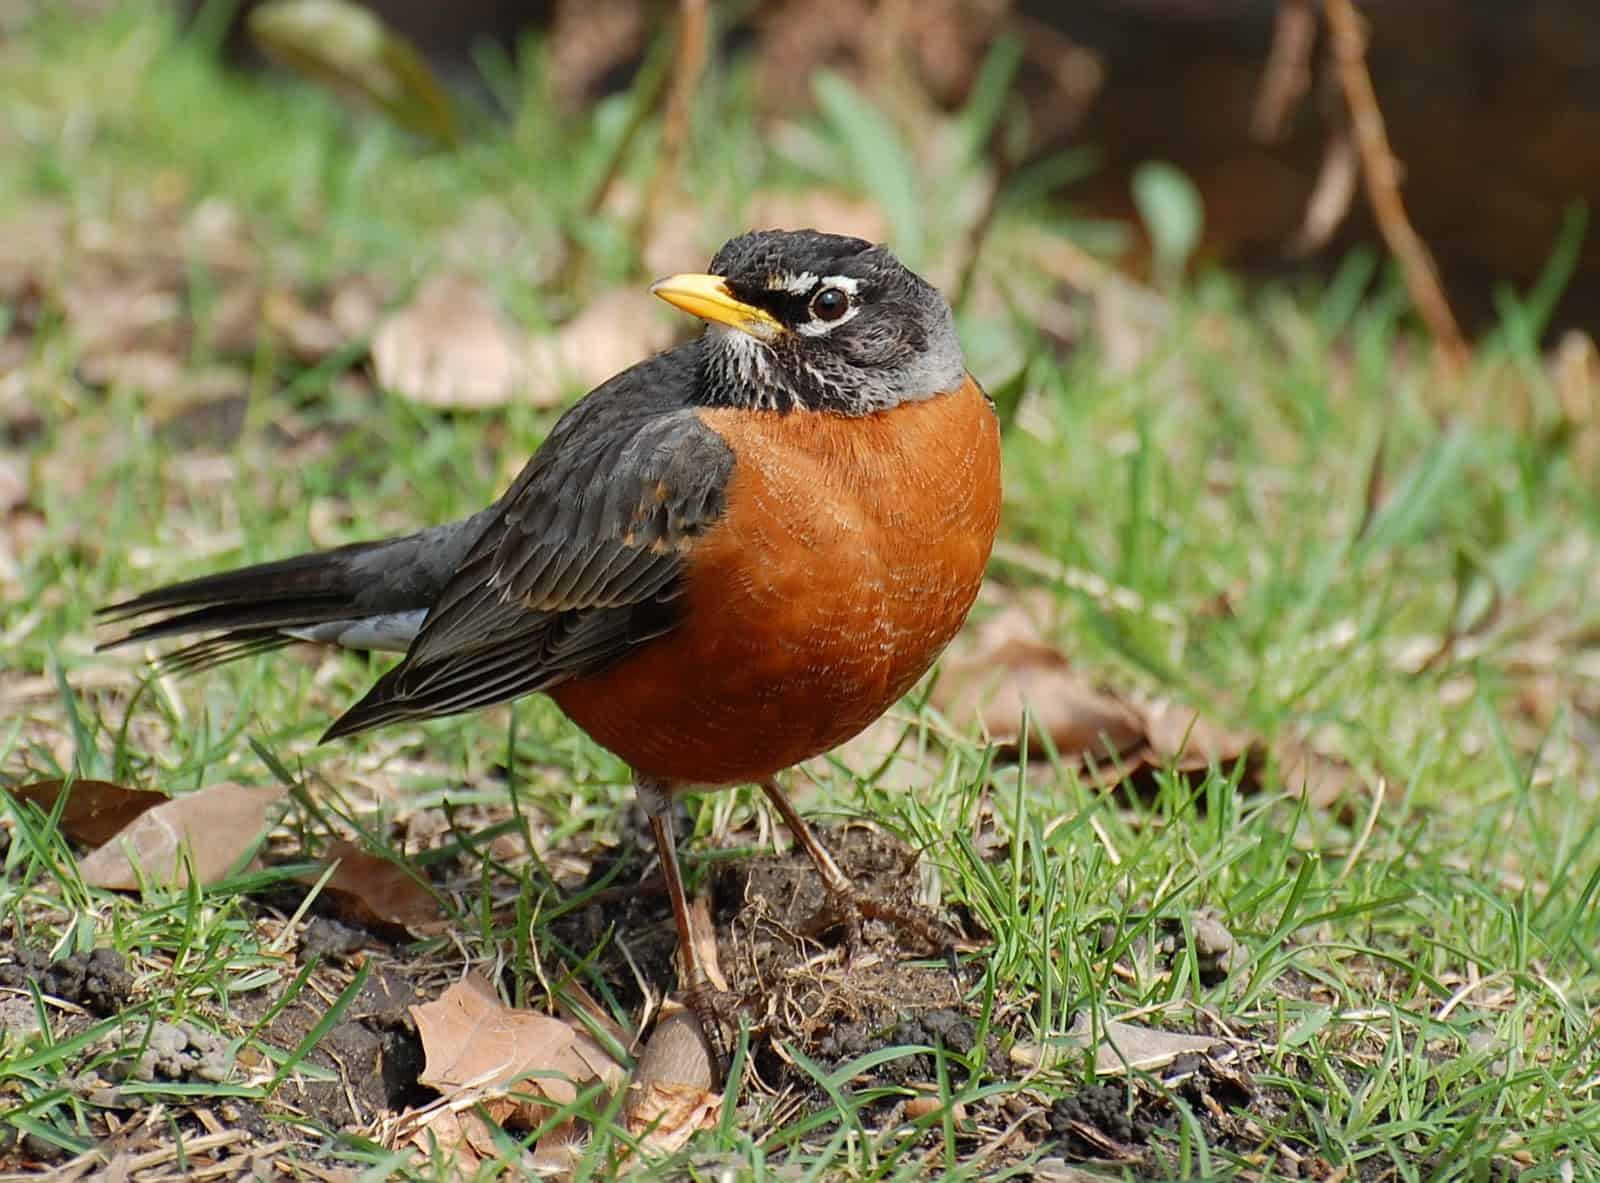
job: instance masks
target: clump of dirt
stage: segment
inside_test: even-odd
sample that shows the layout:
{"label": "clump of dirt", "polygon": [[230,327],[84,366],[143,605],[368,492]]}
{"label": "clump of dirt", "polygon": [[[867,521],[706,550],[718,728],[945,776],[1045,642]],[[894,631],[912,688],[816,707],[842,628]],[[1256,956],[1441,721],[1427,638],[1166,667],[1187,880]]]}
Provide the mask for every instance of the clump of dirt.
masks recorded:
{"label": "clump of dirt", "polygon": [[[1265,1137],[1263,1119],[1277,1126],[1287,1111],[1288,1094],[1258,1085],[1233,1064],[1201,1055],[1180,1057],[1163,1072],[1161,1088],[1139,1080],[1089,1085],[1056,1100],[1046,1114],[1047,1136],[1056,1139],[1052,1152],[1068,1160],[1128,1166],[1137,1178],[1168,1179],[1177,1168],[1176,1151],[1183,1110],[1200,1127],[1208,1145],[1245,1154],[1259,1153]],[[1300,1155],[1289,1155],[1276,1167],[1285,1171],[1301,1160]],[[1303,1153],[1315,1149],[1308,1142]]]}
{"label": "clump of dirt", "polygon": [[367,932],[327,916],[315,915],[310,918],[301,931],[297,945],[297,951],[302,964],[318,956],[337,961],[346,959],[374,941]]}
{"label": "clump of dirt", "polygon": [[[842,1063],[883,1047],[904,1044],[945,1047],[960,1054],[972,1050],[977,1038],[977,1026],[961,1007],[964,984],[951,963],[912,964],[940,956],[942,949],[918,947],[918,938],[871,919],[863,925],[861,946],[851,962],[842,925],[818,928],[816,921],[827,901],[810,859],[797,849],[781,856],[765,856],[723,864],[714,877],[713,914],[717,921],[719,958],[730,985],[770,1049],[788,1042],[831,1064]],[[915,911],[915,858],[901,843],[866,824],[818,830],[820,839],[859,888],[884,902]],[[881,1066],[876,1074],[899,1083],[935,1079],[934,1056],[918,1052]],[[776,1054],[757,1059],[764,1073],[784,1070]]]}
{"label": "clump of dirt", "polygon": [[[815,929],[826,899],[815,869],[801,850],[718,861],[709,877],[711,913],[718,940],[718,958],[734,1008],[755,1029],[757,1069],[769,1085],[788,1079],[790,1069],[778,1048],[785,1043],[834,1066],[887,1046],[906,1044],[969,1052],[977,1039],[976,1023],[961,1003],[966,985],[936,949],[879,921],[866,921],[855,960],[847,965],[846,933],[840,925]],[[639,880],[648,863],[648,836],[643,830],[620,843],[609,859],[594,860],[588,886],[599,888],[588,902],[555,920],[549,928],[557,943],[587,960],[613,998],[636,1013],[643,1001],[640,979],[661,992],[674,988],[676,934],[666,894],[658,876]],[[915,911],[915,857],[903,844],[868,824],[818,828],[818,836],[859,888],[881,901]],[[908,1082],[933,1080],[937,1074],[933,1055],[912,1053],[874,1071],[880,1079]]]}
{"label": "clump of dirt", "polygon": [[142,1038],[135,1035],[128,1049],[139,1054],[112,1065],[108,1075],[114,1080],[219,1082],[227,1079],[234,1065],[229,1040],[192,1022],[171,1023],[158,1020],[144,1032]]}
{"label": "clump of dirt", "polygon": [[13,949],[10,962],[0,962],[0,985],[24,989],[29,982],[36,982],[41,992],[81,1006],[97,1017],[108,1017],[119,1012],[127,1002],[133,989],[133,977],[128,971],[122,954],[108,947],[75,953],[59,961],[52,961],[47,951],[35,948],[19,947]]}
{"label": "clump of dirt", "polygon": [[[307,1056],[309,1062],[333,1071],[336,1080],[312,1080],[296,1073],[282,1083],[273,1100],[304,1112],[329,1129],[369,1123],[382,1114],[425,1102],[433,1094],[417,1084],[425,1057],[407,1007],[423,1000],[399,969],[376,968],[349,1006],[344,1019],[329,1030]],[[263,1033],[275,1045],[286,1050],[295,1049],[326,1014],[319,995],[307,990],[276,1016]]]}
{"label": "clump of dirt", "polygon": [[1049,1129],[1060,1141],[1059,1149],[1066,1157],[1090,1159],[1102,1157],[1113,1147],[1146,1143],[1156,1128],[1155,1124],[1139,1114],[1137,1095],[1123,1085],[1090,1085],[1072,1095],[1058,1099],[1051,1107],[1047,1117]]}

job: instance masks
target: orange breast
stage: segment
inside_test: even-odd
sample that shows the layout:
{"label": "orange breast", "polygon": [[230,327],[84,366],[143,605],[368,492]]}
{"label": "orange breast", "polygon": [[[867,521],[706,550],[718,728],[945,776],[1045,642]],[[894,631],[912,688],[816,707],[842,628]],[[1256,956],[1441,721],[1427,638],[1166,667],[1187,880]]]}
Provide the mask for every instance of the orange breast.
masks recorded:
{"label": "orange breast", "polygon": [[996,416],[971,378],[959,390],[862,418],[707,409],[701,418],[731,444],[736,458],[724,520],[697,545],[689,561],[684,618],[677,628],[600,674],[556,687],[552,696],[575,722],[641,773],[671,781],[718,785],[758,781],[836,746],[860,731],[912,687],[958,630],[976,596],[995,534],[1000,503],[999,438]]}

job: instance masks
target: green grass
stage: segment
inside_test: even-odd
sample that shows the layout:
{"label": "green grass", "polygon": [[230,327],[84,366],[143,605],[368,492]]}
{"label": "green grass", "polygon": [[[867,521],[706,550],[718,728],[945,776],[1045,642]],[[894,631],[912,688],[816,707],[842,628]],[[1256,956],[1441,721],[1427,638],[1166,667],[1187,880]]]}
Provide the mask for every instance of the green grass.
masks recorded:
{"label": "green grass", "polygon": [[[1000,760],[924,707],[914,713],[938,770],[917,793],[826,770],[815,811],[876,817],[936,867],[945,901],[966,907],[995,938],[975,959],[971,1006],[1001,1052],[938,1053],[940,1094],[993,1122],[1002,1097],[1045,1106],[1089,1083],[1081,1056],[1030,1073],[1005,1054],[1014,1042],[1052,1047],[1077,1013],[1237,1033],[1262,1100],[1228,1146],[1179,1087],[1152,1158],[1170,1178],[1276,1178],[1307,1162],[1360,1179],[1600,1178],[1600,815],[1596,815],[1600,490],[1529,341],[1538,306],[1516,304],[1463,383],[1432,375],[1395,283],[1357,256],[1324,289],[1245,295],[1226,275],[1206,274],[1138,320],[1109,291],[1073,301],[1026,261],[1030,234],[1071,235],[1082,224],[1020,200],[1001,215],[961,320],[980,378],[1027,395],[1006,436],[1004,541],[995,588],[1048,587],[1057,604],[1047,632],[1080,668],[1120,690],[1179,698],[1274,741],[1306,735],[1397,790],[1373,814],[1368,793],[1337,809],[1308,807],[1276,780],[1244,793],[1242,767],[1156,775],[1147,796],[1103,795],[1060,759]],[[319,998],[335,1021],[359,988],[355,969],[296,964],[272,896],[336,828],[397,850],[393,823],[447,802],[459,826],[417,857],[448,872],[453,934],[422,951],[439,985],[473,961],[552,970],[589,952],[559,949],[549,923],[567,904],[535,862],[505,867],[480,821],[549,853],[615,842],[627,771],[542,701],[320,748],[315,735],[373,676],[363,658],[293,652],[175,684],[145,683],[132,660],[92,655],[94,606],[161,581],[465,515],[494,496],[552,423],[552,411],[436,414],[371,391],[354,352],[305,368],[265,331],[242,356],[213,346],[218,296],[239,281],[184,256],[185,370],[232,363],[250,396],[241,438],[220,452],[178,452],[156,425],[174,410],[169,391],[82,384],[75,325],[49,298],[28,331],[21,297],[0,301],[16,364],[0,377],[0,418],[37,420],[19,449],[31,511],[0,522],[18,544],[0,571],[0,776],[13,783],[71,773],[180,792],[221,780],[300,785],[273,851],[290,861],[210,888],[124,897],[84,888],[62,839],[29,812],[10,810],[0,920],[8,944],[125,953],[135,977],[132,1011],[91,1023],[31,995],[41,1032],[0,1031],[0,1124],[75,1154],[104,1134],[84,1076],[126,1059],[154,1021],[198,1021],[240,1050],[239,1080],[138,1085],[172,1110],[244,1100],[261,1105],[299,1149],[384,1175],[403,1164],[374,1139],[283,1118],[275,1087],[317,1067],[266,1042],[258,998]],[[84,227],[109,236],[139,274],[202,206],[233,210],[253,247],[252,270],[299,292],[360,273],[399,293],[443,262],[489,276],[517,321],[551,324],[611,283],[645,280],[627,224],[587,212],[634,97],[562,114],[537,44],[495,76],[507,117],[447,155],[283,79],[226,74],[151,7],[131,4],[91,21],[45,16],[0,50],[0,232],[49,209],[80,232],[27,264],[46,291],[107,270]],[[977,103],[919,155],[898,140],[889,115],[850,121],[859,96],[836,78],[818,84],[819,115],[773,136],[750,116],[750,80],[736,65],[708,75],[681,179],[706,253],[735,231],[757,189],[828,184],[878,199],[947,291],[958,279],[965,206],[914,201],[933,174],[980,181],[987,112]],[[906,1091],[796,1049],[794,1083],[777,1099],[747,1088],[661,1177],[746,1175],[859,1179],[991,1178],[984,1141],[939,1113],[903,1129],[883,1124],[883,1099]],[[713,834],[739,833],[758,805],[746,791],[699,800],[688,865],[704,874]],[[1210,984],[1182,931],[1210,908],[1246,950],[1225,981]],[[624,155],[623,178],[643,191],[657,162],[654,118]],[[1052,348],[1031,326],[1077,311],[1091,326],[1076,349]],[[602,1122],[583,1169],[598,1178],[617,1142]],[[546,979],[519,971],[513,1003],[543,1005]],[[1132,359],[1109,343],[1134,333]]]}

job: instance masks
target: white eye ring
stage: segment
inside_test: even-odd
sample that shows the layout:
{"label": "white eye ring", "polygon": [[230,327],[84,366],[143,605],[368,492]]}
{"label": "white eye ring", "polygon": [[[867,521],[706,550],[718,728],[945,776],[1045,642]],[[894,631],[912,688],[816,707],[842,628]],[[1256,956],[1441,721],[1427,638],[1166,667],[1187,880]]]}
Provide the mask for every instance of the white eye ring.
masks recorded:
{"label": "white eye ring", "polygon": [[822,288],[812,297],[809,307],[812,318],[825,322],[836,322],[844,317],[851,307],[851,295],[841,287],[829,285]]}

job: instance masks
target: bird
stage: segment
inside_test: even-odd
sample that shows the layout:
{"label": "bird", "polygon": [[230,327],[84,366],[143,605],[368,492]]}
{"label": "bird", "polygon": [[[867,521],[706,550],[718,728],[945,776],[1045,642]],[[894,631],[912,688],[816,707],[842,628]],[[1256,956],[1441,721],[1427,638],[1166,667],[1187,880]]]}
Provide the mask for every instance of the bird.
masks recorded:
{"label": "bird", "polygon": [[991,399],[967,369],[949,303],[883,245],[813,230],[755,230],[728,240],[703,272],[660,279],[652,293],[704,322],[703,333],[620,372],[569,407],[498,501],[458,522],[212,574],[154,589],[99,610],[127,630],[100,648],[202,635],[159,660],[165,669],[188,673],[299,641],[404,655],[325,731],[323,742],[399,722],[449,716],[543,692],[585,733],[625,761],[650,826],[675,923],[686,1000],[708,1028],[707,978],[695,955],[670,806],[678,792],[759,785],[819,873],[830,913],[857,942],[863,916],[918,928],[918,917],[859,891],[782,791],[779,774],[856,736],[915,686],[962,626],[978,593],[998,525],[1001,502],[1000,429]]}

